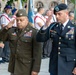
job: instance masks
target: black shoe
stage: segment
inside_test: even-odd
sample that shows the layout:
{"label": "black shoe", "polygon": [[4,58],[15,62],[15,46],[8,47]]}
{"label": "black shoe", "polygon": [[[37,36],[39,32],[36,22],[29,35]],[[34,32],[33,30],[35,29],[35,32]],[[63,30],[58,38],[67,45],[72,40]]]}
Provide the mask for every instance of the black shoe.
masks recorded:
{"label": "black shoe", "polygon": [[9,62],[9,60],[5,60],[5,62]]}
{"label": "black shoe", "polygon": [[5,63],[5,61],[1,60],[0,59],[0,64],[3,63]]}

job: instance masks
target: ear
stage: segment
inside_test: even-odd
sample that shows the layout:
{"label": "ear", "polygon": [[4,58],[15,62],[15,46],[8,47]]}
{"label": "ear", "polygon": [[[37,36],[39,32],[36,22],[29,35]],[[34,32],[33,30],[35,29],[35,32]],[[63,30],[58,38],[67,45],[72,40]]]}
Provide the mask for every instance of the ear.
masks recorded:
{"label": "ear", "polygon": [[66,14],[69,15],[69,11],[66,11]]}
{"label": "ear", "polygon": [[69,18],[69,12],[67,10],[66,15],[66,17]]}

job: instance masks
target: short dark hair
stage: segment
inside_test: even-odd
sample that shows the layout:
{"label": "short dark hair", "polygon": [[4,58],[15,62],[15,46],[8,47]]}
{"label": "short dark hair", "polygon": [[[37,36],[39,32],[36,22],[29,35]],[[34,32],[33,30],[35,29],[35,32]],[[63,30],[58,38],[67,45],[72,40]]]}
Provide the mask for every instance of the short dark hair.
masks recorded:
{"label": "short dark hair", "polygon": [[70,17],[73,13],[74,15],[74,11],[69,11],[69,15]]}
{"label": "short dark hair", "polygon": [[40,7],[37,9],[37,13],[38,12],[43,8],[45,7]]}

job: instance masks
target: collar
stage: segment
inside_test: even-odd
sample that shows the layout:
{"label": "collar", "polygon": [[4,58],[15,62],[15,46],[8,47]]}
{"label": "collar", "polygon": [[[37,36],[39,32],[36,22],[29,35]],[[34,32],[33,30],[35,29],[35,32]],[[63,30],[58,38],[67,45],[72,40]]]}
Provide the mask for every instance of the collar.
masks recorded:
{"label": "collar", "polygon": [[8,14],[6,13],[1,14],[4,15],[8,17]]}
{"label": "collar", "polygon": [[39,13],[38,13],[35,15],[42,17],[43,15]]}
{"label": "collar", "polygon": [[68,18],[67,21],[63,23],[64,28],[67,24],[69,20]]}

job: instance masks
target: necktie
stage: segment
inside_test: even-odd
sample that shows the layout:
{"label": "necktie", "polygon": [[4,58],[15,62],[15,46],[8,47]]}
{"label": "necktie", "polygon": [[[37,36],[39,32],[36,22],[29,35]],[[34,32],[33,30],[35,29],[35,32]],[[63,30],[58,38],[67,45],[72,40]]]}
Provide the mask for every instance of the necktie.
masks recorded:
{"label": "necktie", "polygon": [[22,31],[21,29],[18,29],[18,35],[20,35]]}
{"label": "necktie", "polygon": [[62,33],[63,29],[63,25],[61,23],[60,28],[60,33]]}

